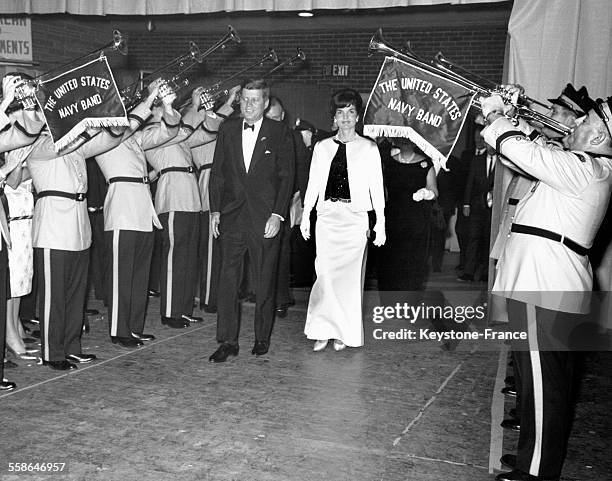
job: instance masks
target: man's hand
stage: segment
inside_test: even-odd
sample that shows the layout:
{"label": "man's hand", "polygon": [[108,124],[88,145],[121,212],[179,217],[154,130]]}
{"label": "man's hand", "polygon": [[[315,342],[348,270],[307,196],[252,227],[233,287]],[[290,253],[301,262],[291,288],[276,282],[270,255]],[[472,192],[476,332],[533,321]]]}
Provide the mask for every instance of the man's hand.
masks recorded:
{"label": "man's hand", "polygon": [[192,101],[192,106],[196,109],[194,110],[199,110],[201,103],[201,94],[204,90],[204,88],[202,87],[198,87],[192,91],[191,99]]}
{"label": "man's hand", "polygon": [[230,90],[228,94],[228,97],[225,103],[227,105],[231,107],[236,100],[241,90],[241,85],[237,85],[230,89]]}
{"label": "man's hand", "polygon": [[307,218],[303,216],[302,221],[300,225],[300,229],[302,236],[306,241],[310,239],[310,220]]}
{"label": "man's hand", "polygon": [[17,76],[8,75],[3,78],[2,83],[2,93],[3,91],[2,105],[7,107],[11,104],[15,97],[15,92],[17,85],[21,82],[21,78]]}
{"label": "man's hand", "polygon": [[220,212],[214,212],[210,214],[210,224],[213,235],[215,239],[219,237],[220,233],[219,227],[220,223]]}
{"label": "man's hand", "polygon": [[275,215],[271,215],[267,222],[265,227],[264,238],[268,239],[272,238],[276,236],[280,230],[281,221],[279,217]]}
{"label": "man's hand", "polygon": [[494,113],[503,114],[505,107],[502,97],[498,94],[494,94],[488,97],[480,97],[479,99],[483,115],[486,121],[489,114]]}
{"label": "man's hand", "polygon": [[464,217],[469,217],[470,215],[470,206],[468,205],[464,205],[462,209],[462,210]]}

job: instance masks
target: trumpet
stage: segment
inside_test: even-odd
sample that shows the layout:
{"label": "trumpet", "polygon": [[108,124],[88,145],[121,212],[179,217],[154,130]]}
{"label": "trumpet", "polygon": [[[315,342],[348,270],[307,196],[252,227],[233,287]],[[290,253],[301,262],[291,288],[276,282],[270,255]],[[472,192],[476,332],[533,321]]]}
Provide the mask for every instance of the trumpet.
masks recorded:
{"label": "trumpet", "polygon": [[[427,62],[418,57],[409,47],[403,50],[398,49],[390,45],[384,38],[382,34],[382,29],[378,29],[371,39],[368,48],[369,56],[378,51],[402,60],[409,64],[414,65],[432,74],[451,80],[472,92],[481,96],[500,95],[505,103],[511,104],[515,109],[515,115],[531,121],[535,121],[552,130],[565,136],[572,132],[571,128],[524,105],[518,104],[513,104],[510,94],[499,86],[491,87],[484,87],[456,72],[457,67],[445,59],[442,54],[438,54],[433,62]],[[479,100],[474,100],[472,105],[477,108],[481,108]],[[530,98],[522,95],[522,101],[535,102]]]}
{"label": "trumpet", "polygon": [[262,76],[264,78],[272,74],[286,65],[292,65],[298,60],[302,61],[306,61],[306,56],[302,49],[298,47],[296,55],[280,63],[273,68]]}
{"label": "trumpet", "polygon": [[270,49],[268,53],[263,56],[256,62],[231,75],[227,78],[203,90],[200,94],[200,98],[201,108],[208,110],[212,109],[217,100],[226,96],[229,94],[229,89],[222,88],[222,85],[252,69],[263,65],[267,61],[271,60],[273,63],[278,64],[278,57],[274,49]]}
{"label": "trumpet", "polygon": [[14,110],[18,108],[20,103],[26,109],[31,109],[35,107],[36,103],[36,93],[39,88],[41,78],[59,70],[83,58],[98,52],[102,55],[104,50],[109,49],[118,51],[121,55],[127,55],[128,49],[126,41],[119,30],[113,30],[112,36],[112,40],[106,44],[74,59],[32,79],[21,76],[21,80],[15,90],[15,98],[9,107],[9,110]]}

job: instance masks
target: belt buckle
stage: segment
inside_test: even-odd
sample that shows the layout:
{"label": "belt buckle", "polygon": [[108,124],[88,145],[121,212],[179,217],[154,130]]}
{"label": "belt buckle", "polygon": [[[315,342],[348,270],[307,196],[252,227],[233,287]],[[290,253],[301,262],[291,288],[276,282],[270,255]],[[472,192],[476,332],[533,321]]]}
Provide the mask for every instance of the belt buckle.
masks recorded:
{"label": "belt buckle", "polygon": [[75,198],[76,201],[83,201],[85,198],[85,193],[76,193]]}
{"label": "belt buckle", "polygon": [[143,176],[142,179],[143,184],[149,184],[149,177],[147,176]]}
{"label": "belt buckle", "polygon": [[187,172],[189,173],[193,173],[194,171],[193,167],[191,166],[189,166]]}

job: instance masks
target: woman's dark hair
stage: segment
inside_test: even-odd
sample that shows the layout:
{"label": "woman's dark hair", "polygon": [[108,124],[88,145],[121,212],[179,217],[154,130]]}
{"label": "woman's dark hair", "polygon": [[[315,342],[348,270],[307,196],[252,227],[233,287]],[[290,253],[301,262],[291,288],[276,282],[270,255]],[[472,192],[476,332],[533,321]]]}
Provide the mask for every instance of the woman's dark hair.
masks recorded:
{"label": "woman's dark hair", "polygon": [[330,103],[330,112],[333,117],[336,113],[337,109],[344,108],[352,105],[355,107],[359,115],[361,115],[362,106],[363,102],[360,94],[354,89],[347,88],[336,92],[333,94]]}

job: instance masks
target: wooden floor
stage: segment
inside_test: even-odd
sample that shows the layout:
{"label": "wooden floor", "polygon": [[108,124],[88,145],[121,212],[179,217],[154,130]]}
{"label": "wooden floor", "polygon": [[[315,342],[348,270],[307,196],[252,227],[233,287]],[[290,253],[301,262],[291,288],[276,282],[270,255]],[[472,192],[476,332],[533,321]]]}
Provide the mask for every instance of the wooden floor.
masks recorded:
{"label": "wooden floor", "polygon": [[[20,386],[16,391],[0,396],[0,480],[53,479],[95,480],[294,481],[320,480],[385,481],[493,480],[488,468],[491,433],[490,409],[499,359],[499,353],[450,351],[430,343],[366,339],[365,348],[313,353],[312,344],[302,335],[308,292],[295,290],[297,303],[286,319],[277,319],[269,355],[257,358],[251,355],[253,304],[244,304],[240,355],[223,364],[210,364],[207,357],[215,350],[215,315],[205,315],[205,323],[176,331],[160,325],[158,299],[151,300],[146,331],[156,334],[157,340],[131,352],[108,342],[106,318],[91,318],[91,332],[83,336],[84,351],[97,354],[100,360],[66,375],[24,362],[5,373]],[[577,410],[577,417],[563,480],[611,480],[610,379],[611,358],[608,353],[589,358],[587,380]],[[10,475],[7,463],[66,462],[66,476],[50,475],[38,476]],[[481,285],[460,286],[454,281],[453,256],[449,258],[442,274],[432,276],[430,287],[464,290],[470,302],[480,299]],[[504,447],[510,449],[517,437],[505,434]]]}

